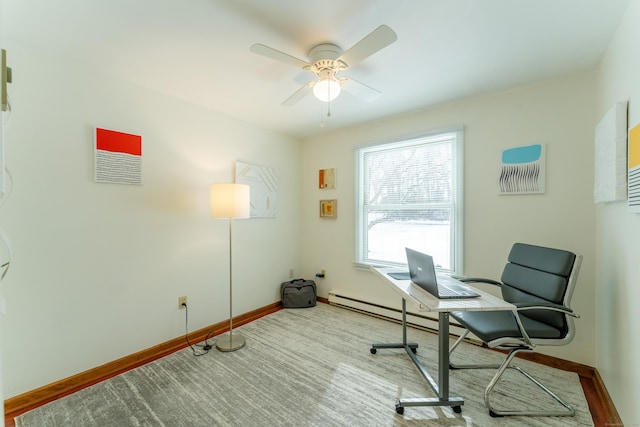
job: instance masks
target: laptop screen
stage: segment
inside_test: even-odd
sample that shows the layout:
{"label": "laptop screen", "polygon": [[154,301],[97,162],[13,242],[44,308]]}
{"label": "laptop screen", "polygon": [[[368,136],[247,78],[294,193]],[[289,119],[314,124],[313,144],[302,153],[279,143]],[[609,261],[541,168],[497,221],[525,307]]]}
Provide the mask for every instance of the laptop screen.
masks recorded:
{"label": "laptop screen", "polygon": [[437,283],[435,270],[432,256],[405,247],[409,269],[410,277],[413,282],[434,296],[438,297]]}

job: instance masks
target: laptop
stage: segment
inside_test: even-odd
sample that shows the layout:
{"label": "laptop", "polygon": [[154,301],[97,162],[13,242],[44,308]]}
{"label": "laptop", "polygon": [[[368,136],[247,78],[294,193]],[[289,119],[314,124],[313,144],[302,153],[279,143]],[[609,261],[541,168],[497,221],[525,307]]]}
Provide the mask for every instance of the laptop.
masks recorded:
{"label": "laptop", "polygon": [[436,274],[432,256],[405,247],[409,269],[409,273],[390,273],[390,276],[400,280],[405,279],[410,279],[414,283],[434,296],[440,299],[471,298],[480,297],[480,294],[473,291],[456,280],[448,276],[441,275],[436,278]]}

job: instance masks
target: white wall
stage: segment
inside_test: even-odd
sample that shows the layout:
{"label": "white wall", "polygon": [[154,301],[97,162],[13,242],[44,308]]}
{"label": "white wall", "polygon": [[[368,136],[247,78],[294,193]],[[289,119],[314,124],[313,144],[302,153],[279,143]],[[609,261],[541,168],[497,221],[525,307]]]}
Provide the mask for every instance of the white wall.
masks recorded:
{"label": "white wall", "polygon": [[[593,366],[595,362],[593,332],[595,327],[594,288],[595,279],[594,236],[595,209],[593,203],[593,141],[594,79],[592,73],[451,103],[437,108],[373,123],[367,126],[309,139],[304,142],[303,160],[303,209],[304,273],[309,277],[322,268],[327,269],[327,278],[318,280],[320,294],[326,296],[331,289],[379,303],[400,302],[398,297],[370,272],[354,270],[354,146],[379,141],[390,141],[406,135],[413,135],[454,125],[465,125],[465,189],[464,272],[468,275],[499,278],[511,245],[518,241],[573,250],[584,255],[584,261],[572,306],[582,317],[577,323],[577,336],[569,346],[542,350],[548,354]],[[498,161],[501,149],[534,143],[547,144],[547,191],[545,195],[498,196],[496,186]],[[337,186],[335,190],[317,189],[318,169],[337,168]],[[338,199],[338,218],[334,220],[318,218],[319,199]]]}
{"label": "white wall", "polygon": [[[13,178],[12,194],[0,211],[0,221],[14,242],[14,257],[3,287],[9,305],[3,327],[3,354],[5,399],[185,334],[185,311],[176,308],[179,295],[189,297],[189,331],[228,319],[228,221],[209,219],[209,183],[231,181],[235,159],[279,169],[279,207],[276,219],[235,220],[234,225],[234,314],[240,314],[279,301],[279,283],[287,279],[290,267],[301,272],[301,142],[145,89],[120,82],[7,39],[14,76],[10,94],[13,108],[7,127],[7,163]],[[143,137],[143,186],[93,183],[93,126],[138,134]]]}
{"label": "white wall", "polygon": [[[3,289],[3,285],[0,281],[0,410],[3,415],[4,413],[4,391],[3,368],[2,370],[3,364],[2,350],[3,344],[4,315],[5,299]],[[3,150],[4,144],[4,112],[0,112],[0,150]],[[7,262],[6,250],[3,246],[0,258],[0,264]],[[3,31],[0,28],[0,48],[5,48]],[[0,23],[3,22],[3,0],[0,0]],[[0,178],[0,184],[4,183],[4,173]],[[0,422],[0,426],[4,427],[4,416]],[[6,243],[0,241],[0,245],[6,246]],[[3,193],[0,199],[4,199]],[[3,151],[0,156],[4,155]],[[3,226],[0,223],[0,228]]]}
{"label": "white wall", "polygon": [[[640,358],[640,345],[637,326],[640,322],[640,312],[637,308],[637,303],[640,299],[640,265],[637,260],[640,236],[640,215],[627,212],[627,201],[597,205],[596,227],[597,257],[596,296],[597,306],[597,359],[596,366],[610,394],[625,425],[630,426],[640,425],[640,367],[637,362]],[[597,121],[618,101],[629,100],[629,128],[640,124],[640,58],[638,54],[640,43],[640,2],[632,0],[600,67],[597,80]]]}

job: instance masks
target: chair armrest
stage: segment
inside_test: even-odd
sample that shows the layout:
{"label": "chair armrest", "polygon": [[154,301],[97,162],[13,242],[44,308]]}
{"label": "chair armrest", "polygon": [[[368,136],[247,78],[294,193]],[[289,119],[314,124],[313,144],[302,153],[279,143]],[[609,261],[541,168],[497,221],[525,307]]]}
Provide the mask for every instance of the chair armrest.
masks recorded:
{"label": "chair armrest", "polygon": [[483,278],[461,278],[463,279],[459,279],[459,281],[467,283],[468,282],[478,283],[482,283],[494,285],[500,287],[502,286],[502,283],[494,280]]}
{"label": "chair armrest", "polygon": [[537,310],[546,310],[560,312],[575,318],[580,318],[579,315],[574,313],[572,309],[565,307],[561,305],[550,303],[533,303],[529,304],[525,303],[516,303],[516,311]]}
{"label": "chair armrest", "polygon": [[559,312],[575,318],[580,318],[580,316],[574,313],[572,309],[556,304],[535,302],[537,303],[515,303],[516,311],[514,314],[516,322],[526,344],[534,348],[536,344],[532,342],[523,325],[519,314],[518,313],[522,311],[533,310],[545,310]]}

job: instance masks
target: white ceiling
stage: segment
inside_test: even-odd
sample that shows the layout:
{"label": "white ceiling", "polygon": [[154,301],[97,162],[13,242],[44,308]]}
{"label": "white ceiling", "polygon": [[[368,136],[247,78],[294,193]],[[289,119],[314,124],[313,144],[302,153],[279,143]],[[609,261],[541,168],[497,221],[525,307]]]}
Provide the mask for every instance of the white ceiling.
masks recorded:
{"label": "white ceiling", "polygon": [[[459,98],[592,69],[598,64],[630,0],[255,0],[2,0],[2,36],[43,48],[70,61],[120,78],[230,115],[266,128],[301,138],[423,108]],[[305,60],[312,46],[329,41],[346,50],[383,23],[395,30],[399,40],[348,70],[350,76],[382,92],[381,97],[370,103],[344,92],[331,105],[332,117],[326,118],[327,106],[310,95],[291,108],[280,104],[310,78],[309,72],[248,52],[251,44],[262,43]],[[19,79],[19,70],[14,70],[15,79]],[[319,126],[324,113],[324,126]]]}

